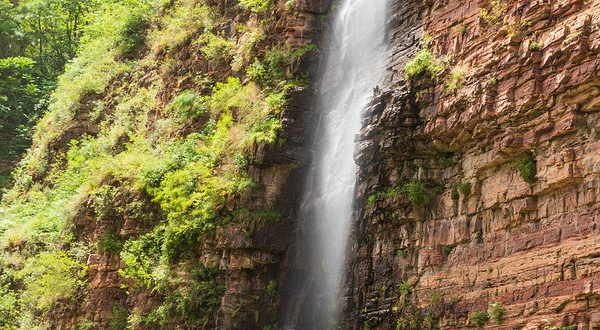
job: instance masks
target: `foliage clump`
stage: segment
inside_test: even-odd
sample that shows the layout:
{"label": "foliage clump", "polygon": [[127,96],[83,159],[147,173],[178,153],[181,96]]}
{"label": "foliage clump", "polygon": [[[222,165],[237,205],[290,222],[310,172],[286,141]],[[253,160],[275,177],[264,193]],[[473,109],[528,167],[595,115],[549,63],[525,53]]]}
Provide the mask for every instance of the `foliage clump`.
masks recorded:
{"label": "foliage clump", "polygon": [[487,313],[480,311],[476,311],[471,315],[470,320],[470,324],[473,326],[478,327],[482,327],[488,322],[490,317]]}
{"label": "foliage clump", "polygon": [[466,66],[456,66],[451,70],[449,75],[446,81],[446,91],[450,92],[454,92],[462,88],[464,80],[468,70]]}
{"label": "foliage clump", "polygon": [[239,0],[240,5],[245,8],[248,9],[257,14],[265,14],[271,9],[272,5],[272,0]]}
{"label": "foliage clump", "polygon": [[472,189],[472,184],[467,182],[468,183],[462,183],[458,185],[457,189],[464,197],[468,197],[471,195]]}
{"label": "foliage clump", "polygon": [[537,164],[535,158],[531,155],[527,155],[520,159],[517,163],[517,168],[519,172],[520,177],[527,183],[532,184],[535,182],[535,178],[537,174]]}
{"label": "foliage clump", "polygon": [[402,192],[406,194],[413,206],[418,207],[428,206],[432,199],[432,195],[428,190],[424,182],[418,180],[414,180],[402,186]]}
{"label": "foliage clump", "polygon": [[501,0],[493,0],[491,3],[491,7],[489,10],[484,8],[481,11],[481,17],[485,20],[487,24],[492,26],[497,25],[503,22],[507,10],[507,6],[505,2]]}
{"label": "foliage clump", "polygon": [[488,309],[488,314],[491,320],[495,322],[496,324],[500,324],[502,323],[502,319],[506,311],[503,305],[499,302],[493,302],[489,304]]}
{"label": "foliage clump", "polygon": [[43,252],[35,258],[28,259],[21,270],[16,274],[17,278],[23,281],[26,289],[22,293],[21,300],[25,303],[33,305],[38,310],[45,313],[55,302],[61,299],[74,299],[77,295],[78,291],[82,289],[85,283],[84,277],[86,269],[84,264],[78,262],[63,252]]}
{"label": "foliage clump", "polygon": [[414,58],[407,63],[404,68],[407,81],[423,75],[431,78],[435,78],[445,69],[446,65],[444,61],[435,57],[428,48],[424,48],[417,53]]}

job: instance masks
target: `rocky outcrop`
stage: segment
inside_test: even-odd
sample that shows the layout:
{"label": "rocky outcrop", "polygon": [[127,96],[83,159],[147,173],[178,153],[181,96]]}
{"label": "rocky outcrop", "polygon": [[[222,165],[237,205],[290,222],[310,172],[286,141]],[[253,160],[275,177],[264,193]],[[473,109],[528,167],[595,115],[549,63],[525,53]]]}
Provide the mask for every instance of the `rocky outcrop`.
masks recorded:
{"label": "rocky outcrop", "polygon": [[[386,85],[366,112],[355,158],[360,167],[348,279],[346,284],[344,329],[458,329],[481,326],[490,329],[546,329],[554,326],[584,330],[600,329],[600,265],[599,138],[598,134],[600,70],[600,4],[596,1],[436,1],[418,2],[394,1],[389,20],[391,48]],[[440,59],[447,55],[447,68],[436,76],[421,75],[407,81],[402,69],[418,50],[427,47]],[[432,201],[423,205],[407,194],[409,181]],[[460,81],[458,88],[450,83]]]}

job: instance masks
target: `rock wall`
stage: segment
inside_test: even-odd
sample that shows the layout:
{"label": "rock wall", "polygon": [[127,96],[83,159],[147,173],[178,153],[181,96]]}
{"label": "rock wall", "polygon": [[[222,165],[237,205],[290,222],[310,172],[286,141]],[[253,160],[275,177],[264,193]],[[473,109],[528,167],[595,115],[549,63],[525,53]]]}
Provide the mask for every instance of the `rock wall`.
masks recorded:
{"label": "rock wall", "polygon": [[[360,167],[344,306],[342,329],[458,329],[480,326],[489,329],[600,329],[600,136],[597,131],[600,118],[600,2],[579,0],[541,1],[470,1],[436,0],[415,2],[395,0],[388,19],[390,47],[387,81],[366,112],[355,158]],[[446,57],[446,69],[433,76],[421,75],[408,80],[403,71],[403,66],[425,46],[439,59]],[[431,202],[419,205],[406,187],[408,181],[416,184]],[[527,178],[527,162],[535,178]]]}

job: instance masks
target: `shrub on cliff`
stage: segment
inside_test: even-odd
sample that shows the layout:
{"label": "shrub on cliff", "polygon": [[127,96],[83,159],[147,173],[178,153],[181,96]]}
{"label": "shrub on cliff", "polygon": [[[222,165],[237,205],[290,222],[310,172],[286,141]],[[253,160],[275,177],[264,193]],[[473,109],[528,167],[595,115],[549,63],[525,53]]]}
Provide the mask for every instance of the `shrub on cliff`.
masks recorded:
{"label": "shrub on cliff", "polygon": [[418,207],[422,207],[428,205],[431,201],[432,197],[425,185],[422,181],[414,180],[403,186],[402,190],[408,197],[413,206]]}
{"label": "shrub on cliff", "polygon": [[499,302],[493,302],[489,304],[488,310],[488,314],[491,320],[495,322],[497,324],[501,324],[502,322],[502,317],[504,316],[505,310],[504,306]]}
{"label": "shrub on cliff", "polygon": [[534,183],[537,172],[537,164],[535,158],[531,155],[527,155],[522,158],[518,161],[517,166],[519,173],[520,177],[526,182],[530,184]]}
{"label": "shrub on cliff", "polygon": [[463,66],[457,66],[452,69],[446,81],[446,91],[451,93],[457,91],[463,87],[463,82],[468,71],[467,67]]}
{"label": "shrub on cliff", "polygon": [[34,306],[37,311],[46,312],[57,300],[64,299],[73,299],[77,296],[77,292],[84,287],[85,266],[72,258],[63,252],[44,252],[33,258],[28,259],[23,268],[17,273],[17,277],[22,280],[25,287],[21,299],[24,303]]}
{"label": "shrub on cliff", "polygon": [[428,48],[424,48],[417,53],[414,58],[405,65],[404,70],[407,81],[422,75],[426,75],[432,78],[436,78],[445,68],[445,62],[437,58],[430,52]]}
{"label": "shrub on cliff", "polygon": [[479,311],[475,311],[472,315],[470,319],[470,325],[476,327],[483,327],[489,320],[489,316],[487,313]]}
{"label": "shrub on cliff", "polygon": [[272,0],[239,0],[240,5],[245,8],[250,10],[255,13],[260,14],[264,14],[268,12],[271,8],[272,4]]}

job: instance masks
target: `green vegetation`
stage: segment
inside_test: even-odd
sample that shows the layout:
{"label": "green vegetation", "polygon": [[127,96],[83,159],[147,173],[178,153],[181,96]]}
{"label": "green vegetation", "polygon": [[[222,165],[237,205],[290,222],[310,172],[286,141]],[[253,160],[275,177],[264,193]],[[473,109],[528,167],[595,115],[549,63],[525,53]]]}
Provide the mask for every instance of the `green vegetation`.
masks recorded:
{"label": "green vegetation", "polygon": [[457,246],[453,245],[444,245],[442,249],[445,256],[449,256],[455,248]]}
{"label": "green vegetation", "polygon": [[268,283],[267,288],[267,292],[272,296],[276,295],[278,292],[278,285],[277,281],[273,280],[272,280]]}
{"label": "green vegetation", "polygon": [[517,163],[517,168],[519,172],[520,177],[527,183],[531,184],[535,182],[535,178],[537,174],[537,164],[535,158],[531,155],[527,155],[520,159]]}
{"label": "green vegetation", "polygon": [[429,205],[433,198],[432,194],[426,187],[425,183],[417,180],[413,180],[402,187],[402,192],[407,195],[411,203],[416,207],[421,207]]}
{"label": "green vegetation", "polygon": [[[70,0],[24,0],[16,7],[4,0],[0,0],[0,46],[0,64],[0,123],[17,123],[15,127],[0,126],[0,135],[10,130],[11,139],[22,133],[24,142],[10,144],[19,147],[1,155],[16,156],[30,145],[28,129],[40,116],[33,139],[35,143],[16,170],[14,187],[5,193],[0,208],[0,329],[44,329],[52,327],[46,314],[67,304],[82,304],[87,293],[86,261],[91,252],[119,254],[125,266],[119,272],[125,293],[132,294],[146,288],[162,298],[162,305],[146,315],[129,315],[128,306],[114,305],[111,328],[124,329],[136,324],[143,328],[212,328],[224,289],[211,262],[198,263],[204,242],[215,234],[218,227],[240,222],[252,233],[256,224],[280,220],[281,214],[271,210],[246,209],[236,204],[234,209],[227,203],[260,188],[248,175],[256,150],[281,141],[279,135],[288,92],[306,83],[306,77],[298,73],[298,62],[313,45],[296,48],[264,38],[272,29],[273,19],[261,19],[257,26],[233,29],[225,34],[215,27],[233,19],[205,2],[186,0],[171,2],[144,0],[78,2],[84,12],[70,45],[57,33],[61,48],[42,39],[43,53],[39,54],[35,38],[31,38],[14,54],[15,37],[29,18],[15,19],[14,13],[42,3],[68,5]],[[201,57],[210,69],[191,67],[179,70],[181,52]],[[269,12],[273,1],[243,1],[240,5],[259,15]],[[87,227],[102,228],[96,242],[89,242],[77,228],[83,221]],[[128,220],[146,229],[136,237],[121,230]],[[63,22],[51,21],[37,37],[50,37]],[[278,293],[277,282],[273,281],[265,288],[275,297]],[[68,9],[51,7],[47,15],[63,15]],[[86,321],[77,325],[77,329],[89,329],[95,325]],[[11,175],[1,172],[0,184],[4,185]],[[82,126],[91,128],[86,134],[74,133]],[[227,77],[234,65],[239,66],[233,77]]]}
{"label": "green vegetation", "polygon": [[545,328],[545,330],[576,330],[577,328],[577,326],[575,325],[569,325],[565,326],[560,326],[562,327],[553,326]]}
{"label": "green vegetation", "polygon": [[485,8],[481,10],[481,17],[485,20],[488,25],[493,26],[500,24],[504,21],[505,15],[507,10],[507,6],[505,2],[500,0],[495,0],[491,2],[491,9],[485,9]]}
{"label": "green vegetation", "polygon": [[112,317],[109,324],[110,329],[118,330],[123,329],[129,329],[128,324],[128,319],[131,313],[126,309],[118,304],[114,304],[112,310]]}
{"label": "green vegetation", "polygon": [[239,0],[239,2],[241,6],[250,10],[255,13],[260,14],[266,14],[271,8],[272,4],[272,0]]}
{"label": "green vegetation", "polygon": [[470,325],[476,327],[482,327],[488,322],[490,317],[487,313],[479,311],[476,311],[471,315],[470,320]]}
{"label": "green vegetation", "polygon": [[408,254],[406,250],[407,249],[398,249],[396,252],[396,256],[400,258],[406,258]]}
{"label": "green vegetation", "polygon": [[462,35],[466,33],[467,31],[468,24],[464,23],[456,27],[455,30],[457,33]]}
{"label": "green vegetation", "polygon": [[452,200],[457,201],[460,199],[460,195],[457,187],[453,187],[451,194],[451,196]]}
{"label": "green vegetation", "polygon": [[9,140],[0,150],[0,161],[4,159],[18,157],[28,148],[31,142],[30,130],[47,108],[49,95],[56,86],[57,77],[63,70],[66,64],[75,56],[85,29],[90,21],[90,13],[98,7],[97,1],[57,0],[30,0],[18,1],[0,0],[0,136]]}
{"label": "green vegetation", "polygon": [[449,76],[446,81],[446,91],[451,92],[455,92],[463,87],[463,82],[468,70],[466,66],[457,66],[451,69]]}
{"label": "green vegetation", "polygon": [[49,310],[52,305],[57,301],[61,299],[75,299],[79,290],[84,287],[85,266],[63,252],[43,252],[35,258],[31,258],[26,261],[23,268],[16,274],[16,278],[21,280],[24,284],[26,288],[21,294],[21,301],[26,304],[32,305],[38,311],[43,313]]}
{"label": "green vegetation", "polygon": [[464,197],[468,197],[471,195],[472,189],[472,184],[467,182],[468,183],[462,183],[458,185],[457,189]]}
{"label": "green vegetation", "polygon": [[499,302],[493,302],[489,304],[488,309],[488,314],[491,320],[495,322],[497,324],[501,324],[502,322],[502,317],[503,317],[505,313],[505,309],[503,305]]}
{"label": "green vegetation", "polygon": [[397,187],[386,190],[387,191],[378,192],[369,196],[367,201],[367,205],[368,207],[372,207],[378,200],[383,199],[389,199],[398,196],[403,193],[402,187]]}
{"label": "green vegetation", "polygon": [[405,65],[404,70],[407,80],[410,80],[420,76],[427,76],[430,78],[435,78],[445,69],[446,65],[445,61],[437,58],[430,52],[428,48],[424,48],[417,53],[414,58]]}
{"label": "green vegetation", "polygon": [[413,289],[413,288],[409,283],[405,281],[399,285],[399,291],[402,296],[406,296],[412,293]]}
{"label": "green vegetation", "polygon": [[429,205],[431,203],[438,193],[439,187],[435,187],[435,185],[429,182],[418,180],[413,180],[393,188],[370,195],[367,200],[367,207],[372,207],[378,200],[393,198],[402,195],[406,195],[413,206],[419,208]]}
{"label": "green vegetation", "polygon": [[528,48],[529,50],[534,51],[538,51],[542,49],[543,49],[544,45],[543,42],[537,41],[530,41]]}

